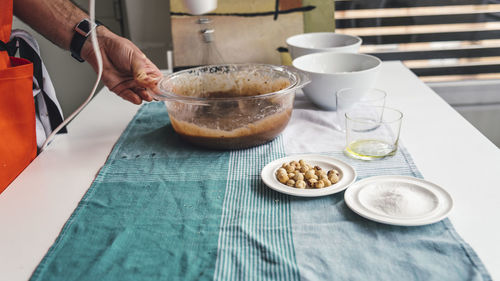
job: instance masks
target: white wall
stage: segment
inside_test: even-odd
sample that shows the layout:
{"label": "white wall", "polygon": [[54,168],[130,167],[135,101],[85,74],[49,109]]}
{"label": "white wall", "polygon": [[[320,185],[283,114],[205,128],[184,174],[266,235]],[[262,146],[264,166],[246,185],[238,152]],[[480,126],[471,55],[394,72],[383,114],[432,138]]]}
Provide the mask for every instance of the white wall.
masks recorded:
{"label": "white wall", "polygon": [[465,118],[488,138],[498,147],[500,148],[500,104],[491,104],[493,105],[467,106],[458,106],[454,108]]}
{"label": "white wall", "polygon": [[123,34],[138,46],[159,69],[167,69],[167,51],[173,48],[172,38],[170,24],[170,8],[169,1],[161,0],[121,0],[123,22]]}
{"label": "white wall", "polygon": [[66,117],[83,102],[89,94],[96,79],[96,75],[91,66],[86,63],[80,63],[71,57],[70,53],[56,46],[29,27],[18,19],[14,17],[13,28],[23,29],[32,34],[39,43],[43,60],[50,75],[55,88],[57,96]]}
{"label": "white wall", "polygon": [[435,91],[456,110],[492,142],[500,148],[500,80],[491,80],[487,81],[467,81],[435,83],[429,83],[429,86]]}

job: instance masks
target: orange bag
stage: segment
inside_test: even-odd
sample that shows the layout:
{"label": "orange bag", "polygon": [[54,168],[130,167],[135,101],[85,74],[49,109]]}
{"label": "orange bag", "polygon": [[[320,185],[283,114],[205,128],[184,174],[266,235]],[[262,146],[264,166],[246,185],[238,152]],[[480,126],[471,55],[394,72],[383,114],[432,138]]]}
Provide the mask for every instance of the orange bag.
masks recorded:
{"label": "orange bag", "polygon": [[[33,95],[33,66],[29,61],[19,58],[9,58],[6,51],[0,51],[0,167],[0,194],[10,184],[35,157],[37,152],[36,139],[36,126],[35,111]],[[12,19],[12,0],[2,1],[0,3],[0,40],[5,42],[9,41]]]}

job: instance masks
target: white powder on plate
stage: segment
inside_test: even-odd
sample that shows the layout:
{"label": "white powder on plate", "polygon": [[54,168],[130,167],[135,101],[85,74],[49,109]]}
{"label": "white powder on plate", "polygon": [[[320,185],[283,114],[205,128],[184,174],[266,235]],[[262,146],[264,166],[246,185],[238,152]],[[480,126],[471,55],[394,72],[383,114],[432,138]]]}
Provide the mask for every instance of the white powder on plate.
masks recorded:
{"label": "white powder on plate", "polygon": [[429,213],[437,207],[438,200],[436,196],[425,188],[408,183],[395,183],[386,183],[372,184],[364,188],[359,195],[359,199],[364,206],[372,211],[383,215],[395,217],[416,217],[425,215]]}

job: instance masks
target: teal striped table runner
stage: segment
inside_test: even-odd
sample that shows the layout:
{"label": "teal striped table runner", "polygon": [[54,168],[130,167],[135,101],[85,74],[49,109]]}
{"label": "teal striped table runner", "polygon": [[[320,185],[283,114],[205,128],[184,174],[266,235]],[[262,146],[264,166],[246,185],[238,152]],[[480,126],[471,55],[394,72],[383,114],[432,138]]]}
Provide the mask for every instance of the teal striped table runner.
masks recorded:
{"label": "teal striped table runner", "polygon": [[229,170],[220,231],[215,276],[215,280],[299,280],[291,232],[290,197],[273,191],[265,186],[260,179],[260,170],[269,162],[284,156],[281,138],[257,148],[230,152]]}
{"label": "teal striped table runner", "polygon": [[[33,274],[30,280],[373,280],[490,280],[489,275],[474,251],[459,237],[448,220],[424,227],[400,227],[378,224],[361,218],[348,209],[343,200],[343,193],[320,198],[302,198],[289,196],[275,192],[265,186],[260,179],[260,171],[268,162],[286,156],[282,136],[269,143],[252,149],[228,151],[214,151],[197,148],[183,143],[173,131],[162,103],[150,103],[142,107],[122,135],[96,179]],[[348,159],[339,151],[327,151],[323,153],[348,161],[357,169],[360,178],[376,175],[389,174],[420,176],[408,153],[403,148],[394,157],[378,162],[361,162]]]}

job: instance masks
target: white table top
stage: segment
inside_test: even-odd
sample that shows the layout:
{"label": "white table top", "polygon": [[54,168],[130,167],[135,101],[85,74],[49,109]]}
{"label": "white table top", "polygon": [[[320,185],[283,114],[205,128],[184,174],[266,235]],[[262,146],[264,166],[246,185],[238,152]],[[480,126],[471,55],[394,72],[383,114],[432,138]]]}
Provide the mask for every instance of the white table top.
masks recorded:
{"label": "white table top", "polygon": [[[450,218],[457,231],[476,251],[495,280],[500,280],[500,176],[500,150],[493,144],[399,62],[385,62],[377,86],[389,92],[388,105],[400,109],[405,115],[401,138],[425,178],[447,189],[454,198],[455,206]],[[24,172],[0,195],[0,280],[27,280],[53,243],[65,223],[90,185],[105,161],[114,144],[139,107],[122,101],[104,88],[82,113],[68,126],[69,134],[60,136],[26,168]]]}

